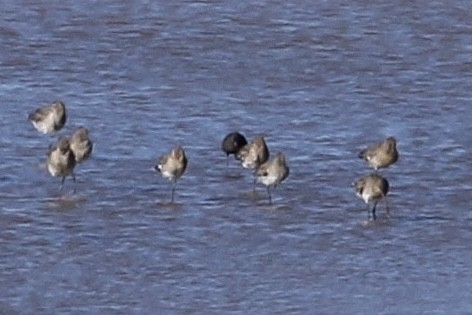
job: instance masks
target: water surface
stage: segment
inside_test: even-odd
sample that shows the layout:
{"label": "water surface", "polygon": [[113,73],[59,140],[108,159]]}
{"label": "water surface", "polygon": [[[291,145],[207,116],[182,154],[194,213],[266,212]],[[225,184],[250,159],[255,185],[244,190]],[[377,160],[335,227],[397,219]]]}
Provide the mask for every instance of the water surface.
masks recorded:
{"label": "water surface", "polygon": [[[472,307],[471,242],[472,238],[470,134],[472,83],[472,5],[468,1],[352,2],[342,1],[229,1],[136,1],[128,4],[117,1],[75,2],[5,1],[0,31],[1,148],[0,183],[0,310],[6,314],[446,314],[470,314]],[[95,143],[93,158],[77,168],[77,194],[71,194],[72,182],[67,179],[64,193],[58,191],[60,179],[48,176],[44,164],[47,148],[58,137],[39,135],[26,120],[29,112],[58,98],[68,105],[68,122],[59,135],[68,135],[80,124],[88,127]],[[264,133],[271,152],[285,152],[291,170],[289,178],[273,192],[273,205],[268,205],[266,192],[262,185],[252,194],[252,175],[232,160],[228,169],[219,145],[225,134],[237,130],[250,138]],[[392,135],[399,140],[400,161],[382,173],[390,182],[389,204],[393,216],[388,220],[380,203],[378,222],[366,224],[366,208],[352,191],[351,182],[371,172],[356,155],[363,147]],[[175,204],[169,204],[171,185],[152,170],[157,158],[177,144],[185,147],[190,165],[177,187]]]}

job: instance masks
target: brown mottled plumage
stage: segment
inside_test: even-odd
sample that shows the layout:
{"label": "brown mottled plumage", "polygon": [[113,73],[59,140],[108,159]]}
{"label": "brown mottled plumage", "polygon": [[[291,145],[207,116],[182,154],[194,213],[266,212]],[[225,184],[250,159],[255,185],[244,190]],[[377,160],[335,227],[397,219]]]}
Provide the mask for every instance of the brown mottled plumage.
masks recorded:
{"label": "brown mottled plumage", "polygon": [[278,153],[274,158],[266,162],[259,167],[256,172],[257,180],[266,186],[269,198],[269,204],[272,204],[270,189],[271,186],[275,187],[282,182],[288,177],[289,173],[289,168],[287,165],[285,157],[282,153]]}
{"label": "brown mottled plumage", "polygon": [[83,127],[78,127],[75,131],[70,139],[70,147],[74,154],[76,162],[80,163],[86,160],[90,157],[93,148],[93,144],[89,137],[89,132],[87,128]]}
{"label": "brown mottled plumage", "polygon": [[269,157],[269,151],[263,136],[257,136],[254,140],[249,143],[241,148],[236,156],[241,160],[242,165],[244,168],[257,169],[261,165],[267,161]]}
{"label": "brown mottled plumage", "polygon": [[380,168],[385,168],[395,163],[398,159],[399,155],[396,146],[396,140],[394,137],[390,137],[382,142],[369,146],[367,149],[363,150],[359,153],[359,157],[367,161],[368,165],[372,167],[376,170]]}
{"label": "brown mottled plumage", "polygon": [[[269,159],[269,150],[267,146],[263,136],[257,136],[256,138],[246,145],[240,149],[236,156],[240,160],[243,167],[246,168],[257,170],[258,167],[264,163]],[[256,177],[254,177],[254,182],[253,189],[255,192]]]}
{"label": "brown mottled plumage", "polygon": [[188,161],[186,157],[184,149],[180,145],[171,150],[171,152],[160,157],[157,164],[155,166],[155,170],[160,172],[164,178],[168,178],[169,180],[173,181],[171,201],[174,202],[174,194],[176,186],[177,181],[184,173],[187,167]]}
{"label": "brown mottled plumage", "polygon": [[57,177],[62,177],[60,189],[62,191],[64,183],[66,176],[71,175],[73,179],[74,183],[74,192],[75,190],[75,176],[73,171],[76,164],[75,158],[73,153],[70,147],[69,139],[62,137],[58,140],[57,145],[51,146],[47,156],[47,168],[50,175]]}
{"label": "brown mottled plumage", "polygon": [[31,113],[28,118],[33,125],[35,129],[44,134],[48,134],[59,131],[65,125],[67,118],[66,112],[66,108],[64,103],[60,101],[56,101],[50,105],[40,108]]}
{"label": "brown mottled plumage", "polygon": [[[376,219],[376,206],[378,202],[384,198],[387,214],[389,213],[388,206],[386,198],[389,190],[389,185],[388,180],[376,173],[374,173],[367,176],[361,178],[355,181],[353,185],[357,196],[362,199],[367,204],[368,212],[368,218],[370,218],[370,213],[371,213],[374,220]],[[370,201],[374,203],[372,211],[370,211],[369,206]]]}

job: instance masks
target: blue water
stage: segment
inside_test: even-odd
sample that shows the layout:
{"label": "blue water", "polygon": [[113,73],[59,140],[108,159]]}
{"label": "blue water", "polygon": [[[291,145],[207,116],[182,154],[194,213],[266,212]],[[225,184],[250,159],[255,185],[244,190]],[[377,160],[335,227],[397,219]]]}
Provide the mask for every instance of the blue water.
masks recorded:
{"label": "blue water", "polygon": [[[91,2],[12,0],[3,2],[0,36],[1,153],[0,176],[0,314],[468,314],[472,312],[471,252],[472,231],[470,133],[472,86],[472,3],[468,1],[351,2],[345,1],[133,1],[95,1]],[[285,152],[290,168],[290,177],[273,192],[273,205],[269,205],[264,186],[252,193],[252,174],[230,159],[229,169],[219,143],[228,132],[238,130],[250,139],[259,134],[265,135],[271,153]],[[350,183],[371,171],[357,156],[359,149],[392,135],[398,139],[399,161],[381,173],[390,181],[389,205],[392,217],[388,219],[380,202],[377,222],[366,223],[366,207],[355,195]],[[77,194],[72,194],[72,180],[67,179],[64,192],[59,192],[60,179],[50,177],[44,166],[48,146],[60,135],[69,135],[79,124],[89,128],[95,145],[92,159],[77,167]],[[66,127],[55,136],[39,135],[27,121],[29,111],[58,99],[65,101],[69,114]],[[152,169],[158,157],[179,143],[185,148],[190,163],[177,187],[175,204],[170,203],[171,184]]]}

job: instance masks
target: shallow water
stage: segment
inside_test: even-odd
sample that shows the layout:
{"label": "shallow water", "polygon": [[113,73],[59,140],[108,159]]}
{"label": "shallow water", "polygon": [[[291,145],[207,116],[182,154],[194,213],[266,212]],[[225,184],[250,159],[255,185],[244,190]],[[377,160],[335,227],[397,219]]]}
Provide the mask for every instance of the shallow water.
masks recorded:
{"label": "shallow water", "polygon": [[[0,314],[389,314],[467,314],[472,310],[471,242],[472,238],[470,133],[472,65],[472,4],[467,1],[360,2],[336,1],[236,1],[225,3],[214,1],[160,1],[71,3],[30,1],[5,1],[0,29],[0,91],[2,96],[0,138],[3,159],[0,165]],[[77,168],[77,194],[71,194],[72,181],[67,179],[64,192],[59,192],[60,179],[49,177],[43,164],[48,146],[58,137],[39,135],[26,120],[28,112],[59,98],[68,105],[68,122],[59,135],[70,134],[77,125],[88,126],[95,143],[93,158]],[[273,205],[268,205],[266,191],[261,185],[253,195],[251,174],[231,159],[229,169],[219,146],[225,134],[238,129],[249,138],[264,133],[271,152],[284,151],[290,167],[290,177],[273,192]],[[382,173],[390,182],[389,204],[392,216],[389,220],[380,202],[377,222],[367,222],[366,206],[355,196],[350,183],[371,171],[356,156],[359,150],[392,134],[399,140],[400,161]],[[190,162],[186,173],[178,183],[175,203],[170,203],[171,184],[152,170],[157,158],[177,144],[184,145]]]}

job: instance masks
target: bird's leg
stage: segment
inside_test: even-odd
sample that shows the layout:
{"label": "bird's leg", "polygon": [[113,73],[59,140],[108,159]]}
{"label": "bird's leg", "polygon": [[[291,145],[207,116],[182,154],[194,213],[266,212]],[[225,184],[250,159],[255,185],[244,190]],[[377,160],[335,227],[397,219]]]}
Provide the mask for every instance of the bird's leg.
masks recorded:
{"label": "bird's leg", "polygon": [[174,195],[176,187],[177,180],[175,178],[173,181],[171,195],[171,201],[173,204],[174,200]]}
{"label": "bird's leg", "polygon": [[376,211],[375,213],[376,209],[377,202],[378,201],[374,202],[374,205],[372,211],[372,216],[373,220],[376,220]]}
{"label": "bird's leg", "polygon": [[71,173],[74,185],[73,190],[74,195],[76,192],[76,177],[73,171],[72,173]]}
{"label": "bird's leg", "polygon": [[267,190],[269,199],[269,205],[273,204],[272,203],[271,194],[270,190],[270,186],[267,186]]}

